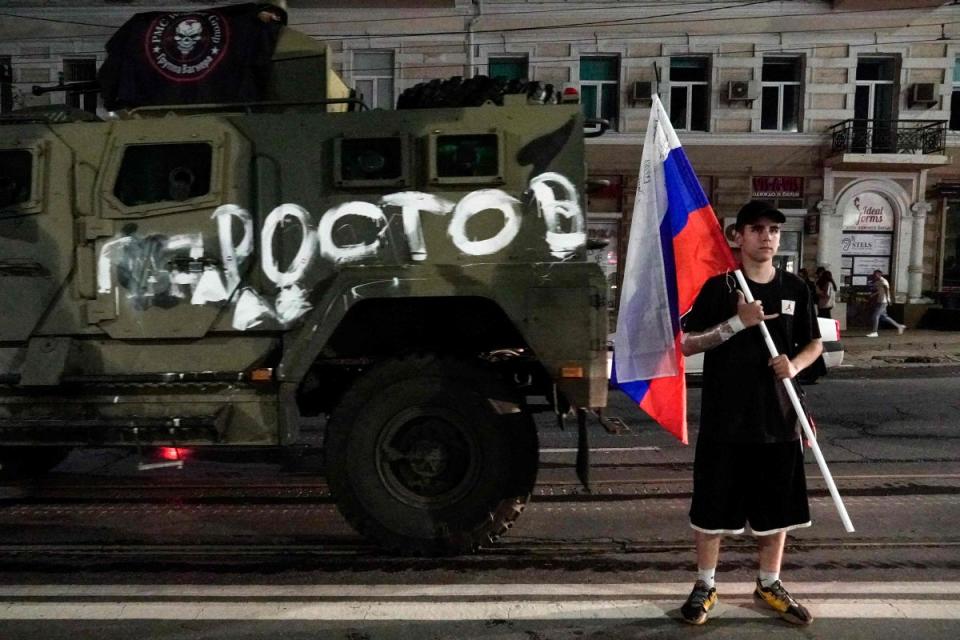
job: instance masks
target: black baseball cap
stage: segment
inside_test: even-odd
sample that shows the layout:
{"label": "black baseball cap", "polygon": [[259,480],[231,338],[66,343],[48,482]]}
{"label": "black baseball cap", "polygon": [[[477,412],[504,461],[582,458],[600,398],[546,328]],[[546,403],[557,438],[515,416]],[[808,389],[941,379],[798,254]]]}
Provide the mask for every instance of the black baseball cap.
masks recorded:
{"label": "black baseball cap", "polygon": [[751,224],[762,218],[766,218],[772,221],[780,223],[784,223],[786,218],[782,212],[765,202],[757,200],[751,200],[742,207],[737,214],[736,225],[737,230],[741,229],[746,225]]}

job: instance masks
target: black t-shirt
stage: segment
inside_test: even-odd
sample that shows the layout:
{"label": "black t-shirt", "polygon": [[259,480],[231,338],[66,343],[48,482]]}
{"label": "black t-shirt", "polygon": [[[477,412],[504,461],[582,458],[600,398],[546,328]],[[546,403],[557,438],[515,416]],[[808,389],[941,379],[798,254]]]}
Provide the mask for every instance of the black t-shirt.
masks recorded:
{"label": "black t-shirt", "polygon": [[[705,352],[700,427],[699,437],[718,441],[752,443],[793,441],[799,438],[795,418],[786,395],[768,363],[770,356],[759,327],[746,328],[721,345]],[[816,309],[807,286],[798,276],[777,269],[774,279],[768,283],[748,282],[754,298],[761,301],[765,314],[779,313],[779,317],[765,322],[779,352],[793,357],[812,340],[821,338],[816,318]],[[683,317],[683,329],[689,332],[704,331],[735,315],[738,285],[734,274],[729,273],[716,276],[706,282],[689,313]]]}

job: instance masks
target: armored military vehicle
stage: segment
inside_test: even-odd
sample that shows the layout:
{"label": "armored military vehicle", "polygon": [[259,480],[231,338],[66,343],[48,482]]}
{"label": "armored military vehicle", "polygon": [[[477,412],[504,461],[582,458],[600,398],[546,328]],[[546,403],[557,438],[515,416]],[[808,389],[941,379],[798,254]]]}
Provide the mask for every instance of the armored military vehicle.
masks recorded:
{"label": "armored military vehicle", "polygon": [[[100,79],[111,117],[102,119],[57,106],[5,115],[0,128],[0,472],[7,478],[51,469],[74,447],[173,447],[293,445],[299,440],[303,416],[325,415],[326,474],[339,508],[359,531],[390,550],[430,554],[467,552],[503,533],[525,507],[536,477],[538,440],[531,413],[602,407],[606,401],[606,305],[604,276],[585,260],[583,120],[577,105],[543,104],[543,94],[481,95],[481,106],[457,107],[489,82],[432,83],[407,92],[398,111],[362,110],[330,67],[326,48],[258,13],[275,36],[268,55],[252,54],[255,90],[233,88],[222,101],[205,89],[227,43],[234,16],[208,9],[187,14],[140,14],[125,35],[146,58],[139,69],[108,68]],[[129,75],[140,86],[106,85]],[[151,73],[160,85],[144,86]],[[130,43],[110,41],[121,52]]]}

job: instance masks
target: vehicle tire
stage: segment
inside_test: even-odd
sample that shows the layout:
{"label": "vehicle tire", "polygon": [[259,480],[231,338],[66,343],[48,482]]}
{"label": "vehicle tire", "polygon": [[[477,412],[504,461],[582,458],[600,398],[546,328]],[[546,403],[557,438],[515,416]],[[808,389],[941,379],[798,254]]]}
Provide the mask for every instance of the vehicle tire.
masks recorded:
{"label": "vehicle tire", "polygon": [[557,101],[553,85],[540,82],[514,79],[508,81],[481,75],[465,79],[460,76],[456,76],[446,79],[436,79],[416,84],[403,92],[397,101],[397,109],[452,108],[479,106],[488,103],[502,105],[504,94],[525,94],[532,103],[549,103]]}
{"label": "vehicle tire", "polygon": [[504,383],[481,363],[428,355],[419,355],[387,361],[368,372],[347,392],[328,422],[325,444],[327,479],[341,513],[361,534],[388,550],[405,554],[448,555],[471,552],[495,540],[511,526],[527,504],[535,481],[538,458],[538,440],[533,422]]}
{"label": "vehicle tire", "polygon": [[0,452],[0,480],[14,480],[35,477],[46,473],[55,467],[66,458],[70,451],[68,447],[1,447]]}

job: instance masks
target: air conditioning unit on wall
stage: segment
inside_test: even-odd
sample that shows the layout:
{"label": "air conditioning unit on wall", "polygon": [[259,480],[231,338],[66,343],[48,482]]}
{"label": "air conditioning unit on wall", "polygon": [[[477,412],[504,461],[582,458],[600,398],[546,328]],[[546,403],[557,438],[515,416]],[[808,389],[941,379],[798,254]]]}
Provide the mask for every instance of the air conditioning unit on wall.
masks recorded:
{"label": "air conditioning unit on wall", "polygon": [[630,97],[631,103],[636,104],[645,101],[652,101],[652,97],[656,92],[655,83],[650,81],[635,81],[632,85]]}
{"label": "air conditioning unit on wall", "polygon": [[725,239],[727,240],[728,246],[734,247],[738,246],[735,241],[735,235],[736,217],[723,217],[723,231]]}
{"label": "air conditioning unit on wall", "polygon": [[730,81],[728,84],[728,101],[751,101],[760,97],[760,81]]}
{"label": "air conditioning unit on wall", "polygon": [[909,97],[910,106],[918,105],[925,106],[930,106],[935,105],[939,102],[938,87],[937,83],[916,83],[912,85]]}

